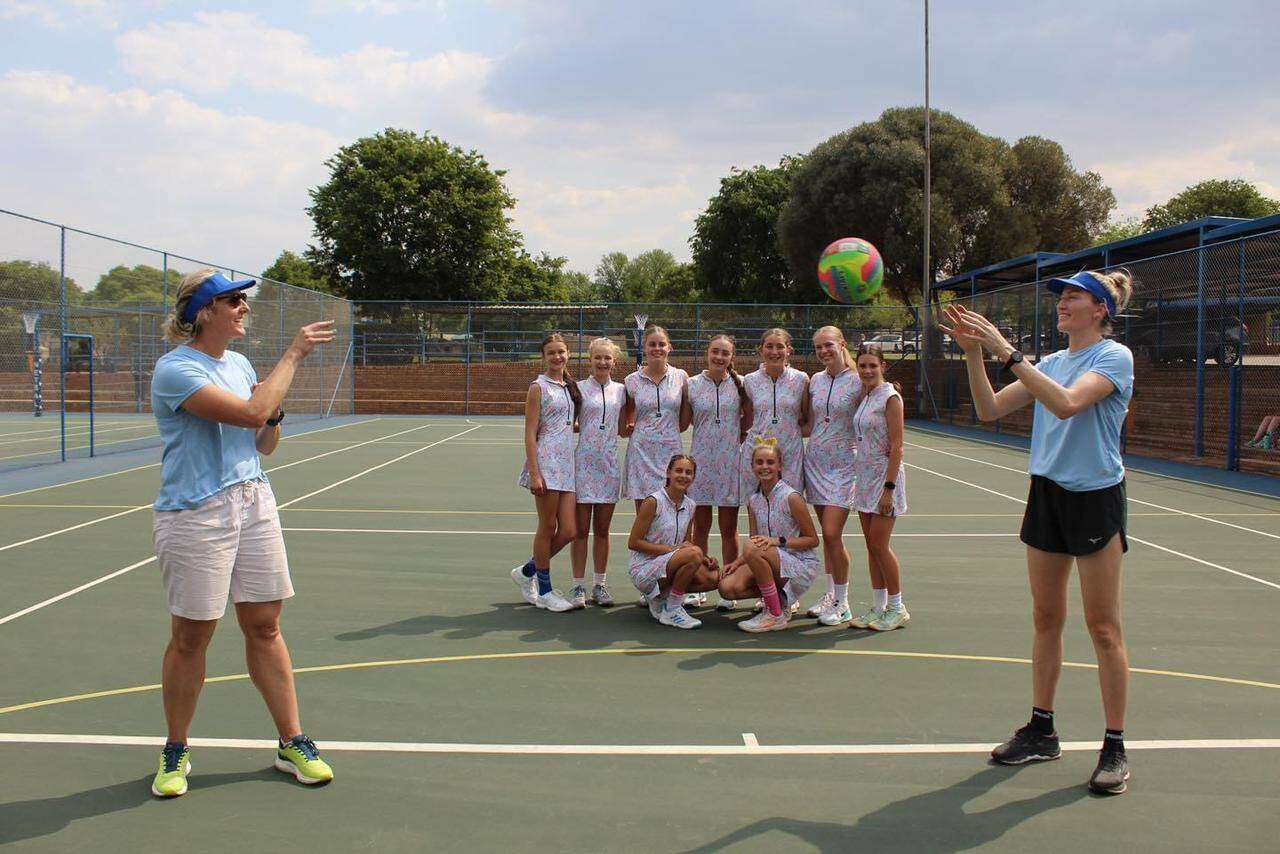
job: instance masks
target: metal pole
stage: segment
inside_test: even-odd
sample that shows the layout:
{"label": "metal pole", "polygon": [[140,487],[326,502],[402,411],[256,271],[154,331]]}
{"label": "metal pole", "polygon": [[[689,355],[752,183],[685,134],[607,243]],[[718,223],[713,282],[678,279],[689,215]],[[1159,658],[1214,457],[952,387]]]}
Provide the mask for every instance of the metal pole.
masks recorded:
{"label": "metal pole", "polygon": [[67,300],[65,271],[66,239],[66,226],[60,226],[59,307],[59,368],[60,390],[60,442],[61,460],[66,462],[66,414],[65,337],[67,330]]}
{"label": "metal pole", "polygon": [[929,350],[929,331],[932,326],[930,301],[931,275],[930,231],[931,225],[931,125],[930,102],[929,0],[924,0],[924,210],[923,245],[922,300],[918,316],[920,343],[918,354],[919,366],[917,396],[917,414],[923,417],[925,412],[925,387],[927,383],[927,365]]}
{"label": "metal pole", "polygon": [[469,301],[467,305],[466,366],[466,370],[465,375],[466,385],[464,409],[464,414],[470,416],[471,388],[471,383],[472,379],[471,374],[472,369],[471,358],[471,343],[473,316],[472,305]]}
{"label": "metal pole", "polygon": [[[1194,448],[1195,456],[1202,457],[1204,453],[1204,443],[1205,361],[1206,355],[1204,345],[1205,321],[1205,252],[1202,244],[1197,251],[1197,278],[1196,369],[1194,436]],[[1203,243],[1203,229],[1200,242]]]}

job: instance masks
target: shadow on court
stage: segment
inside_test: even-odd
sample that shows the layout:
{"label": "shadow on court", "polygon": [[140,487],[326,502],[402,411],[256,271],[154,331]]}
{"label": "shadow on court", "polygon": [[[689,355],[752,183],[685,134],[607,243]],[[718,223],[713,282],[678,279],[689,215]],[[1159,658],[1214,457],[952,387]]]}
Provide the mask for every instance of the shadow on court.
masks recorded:
{"label": "shadow on court", "polygon": [[691,854],[720,851],[738,843],[748,843],[774,831],[794,837],[824,852],[850,851],[869,852],[952,852],[968,850],[994,841],[1022,822],[1045,812],[1072,804],[1087,797],[1087,788],[1082,784],[1045,792],[1030,798],[1014,801],[980,812],[965,812],[964,804],[988,793],[1021,769],[992,765],[948,787],[899,800],[863,816],[851,825],[775,817],[759,820],[738,830],[685,852]]}
{"label": "shadow on court", "polygon": [[[150,792],[151,776],[62,796],[0,804],[0,844],[37,838],[61,831],[76,821],[139,808],[158,801]],[[218,773],[190,777],[192,790],[202,790],[230,784],[260,781],[286,785],[298,785],[292,779],[286,778],[271,766],[253,771]]]}

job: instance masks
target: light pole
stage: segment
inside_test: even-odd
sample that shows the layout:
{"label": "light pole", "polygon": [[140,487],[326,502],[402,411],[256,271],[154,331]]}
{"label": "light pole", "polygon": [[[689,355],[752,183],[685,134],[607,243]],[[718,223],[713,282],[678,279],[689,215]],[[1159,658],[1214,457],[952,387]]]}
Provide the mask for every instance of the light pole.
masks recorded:
{"label": "light pole", "polygon": [[919,369],[917,388],[917,415],[924,416],[925,407],[930,331],[932,327],[930,293],[932,281],[930,244],[931,214],[931,130],[930,85],[929,18],[929,0],[924,0],[924,199],[922,297],[918,320],[920,328],[918,354]]}

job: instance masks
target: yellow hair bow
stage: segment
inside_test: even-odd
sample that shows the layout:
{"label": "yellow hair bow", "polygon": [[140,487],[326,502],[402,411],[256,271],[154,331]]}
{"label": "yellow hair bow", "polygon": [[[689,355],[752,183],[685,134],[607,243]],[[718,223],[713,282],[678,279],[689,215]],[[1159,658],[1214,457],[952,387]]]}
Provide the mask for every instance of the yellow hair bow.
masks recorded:
{"label": "yellow hair bow", "polygon": [[778,438],[774,437],[765,438],[763,437],[755,437],[753,441],[756,448],[764,446],[775,447],[777,446],[779,442]]}

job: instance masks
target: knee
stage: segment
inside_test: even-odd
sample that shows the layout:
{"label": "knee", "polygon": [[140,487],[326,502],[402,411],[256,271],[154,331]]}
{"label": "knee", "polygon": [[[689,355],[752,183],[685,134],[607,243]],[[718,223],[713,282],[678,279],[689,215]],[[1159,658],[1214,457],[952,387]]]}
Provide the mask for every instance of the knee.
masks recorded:
{"label": "knee", "polygon": [[1053,607],[1034,606],[1033,611],[1033,622],[1035,631],[1042,633],[1050,632],[1061,633],[1065,623],[1065,612],[1061,609]]}
{"label": "knee", "polygon": [[[595,520],[593,527],[593,531],[596,537],[604,539],[607,539],[609,535],[609,522],[600,520]],[[585,532],[582,536],[585,538]]]}
{"label": "knee", "polygon": [[1122,630],[1119,622],[1111,618],[1099,619],[1090,619],[1086,616],[1086,622],[1089,633],[1096,648],[1104,650],[1111,650],[1123,648],[1124,644]]}
{"label": "knee", "polygon": [[268,621],[257,621],[242,625],[241,627],[247,641],[260,644],[269,644],[275,642],[280,636],[279,620],[270,620]]}
{"label": "knee", "polygon": [[[579,542],[585,542],[588,538],[590,530],[588,526],[581,526],[575,533],[575,535],[572,539]],[[597,535],[600,535],[597,530]]]}
{"label": "knee", "polygon": [[578,529],[575,523],[571,522],[559,528],[556,534],[556,538],[565,543],[578,539]]}
{"label": "knee", "polygon": [[201,654],[208,648],[212,637],[212,632],[207,632],[203,630],[175,630],[171,636],[170,647],[176,652],[185,656]]}

